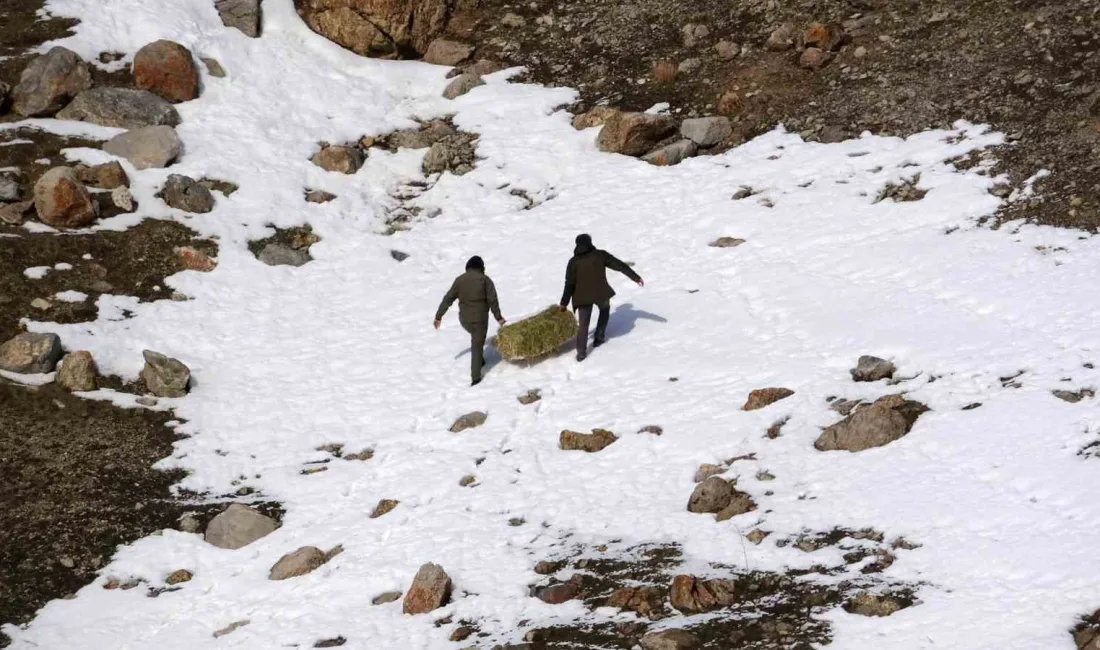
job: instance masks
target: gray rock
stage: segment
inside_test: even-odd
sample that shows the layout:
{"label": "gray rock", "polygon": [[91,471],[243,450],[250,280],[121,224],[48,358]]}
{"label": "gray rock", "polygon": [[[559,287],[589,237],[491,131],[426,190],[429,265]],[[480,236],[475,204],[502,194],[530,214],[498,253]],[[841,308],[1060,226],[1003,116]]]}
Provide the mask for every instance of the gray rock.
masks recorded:
{"label": "gray rock", "polygon": [[706,117],[686,119],[681,125],[680,131],[682,136],[703,147],[709,147],[719,144],[732,133],[732,127],[729,119],[721,116]]}
{"label": "gray rock", "polygon": [[269,580],[283,580],[307,574],[322,566],[327,560],[326,554],[316,547],[305,546],[283,556],[269,571]]}
{"label": "gray rock", "polygon": [[261,0],[215,0],[215,6],[220,15],[222,21],[225,26],[237,29],[250,37],[255,38],[260,36],[262,19]]}
{"label": "gray rock", "polygon": [[439,38],[432,41],[425,52],[423,59],[426,63],[449,66],[454,66],[468,59],[474,51],[474,46],[462,42]]}
{"label": "gray rock", "polygon": [[77,179],[73,170],[68,167],[57,167],[51,169],[41,176],[34,186],[34,201],[38,218],[48,225],[61,228],[75,228],[89,224],[98,217],[98,204],[93,201],[86,189]]}
{"label": "gray rock", "polygon": [[390,254],[392,259],[398,262],[402,262],[409,258],[409,254],[395,249],[391,249]]}
{"label": "gray rock", "polygon": [[694,156],[698,150],[698,146],[691,140],[685,139],[662,147],[645,155],[642,159],[651,164],[658,166],[668,166],[675,165],[687,158]]}
{"label": "gray rock", "polygon": [[676,121],[672,116],[632,112],[626,113],[616,111],[603,115],[604,124],[597,137],[597,146],[601,151],[634,156],[640,156],[654,149],[657,144],[676,131]]}
{"label": "gray rock", "polygon": [[684,630],[673,629],[648,633],[641,638],[639,643],[644,650],[690,650],[699,646],[699,642],[696,636]]}
{"label": "gray rock", "polygon": [[400,599],[403,593],[399,591],[391,591],[389,592],[385,592],[372,599],[372,605],[380,605],[394,602]]}
{"label": "gray rock", "polygon": [[872,382],[892,378],[896,370],[896,366],[892,362],[873,356],[865,355],[858,358],[857,367],[850,371],[853,380],[857,382]]}
{"label": "gray rock", "polygon": [[221,548],[233,550],[241,548],[269,534],[278,528],[277,521],[241,504],[234,503],[210,521],[205,532],[205,540],[212,545]]}
{"label": "gray rock", "polygon": [[191,513],[186,513],[179,518],[178,523],[179,530],[183,532],[195,534],[200,533],[202,529],[201,521]]}
{"label": "gray rock", "polygon": [[712,241],[709,245],[710,247],[721,248],[733,248],[741,245],[745,243],[744,239],[726,236],[722,236]]}
{"label": "gray rock", "polygon": [[421,566],[413,580],[405,596],[402,609],[404,614],[420,614],[429,612],[445,605],[450,601],[452,584],[451,579],[445,571],[438,565],[429,563]]}
{"label": "gray rock", "polygon": [[324,170],[346,174],[355,174],[361,167],[364,161],[363,155],[358,148],[341,145],[323,147],[318,153],[311,157],[311,162]]}
{"label": "gray rock", "polygon": [[840,450],[855,452],[886,445],[908,434],[918,417],[929,409],[919,402],[907,400],[901,395],[888,395],[877,400],[872,404],[859,407],[850,415],[843,420],[825,429],[815,442],[814,447],[821,451],[833,451]]}
{"label": "gray rock", "polygon": [[182,175],[172,174],[168,177],[160,196],[170,207],[193,213],[208,213],[215,207],[215,199],[209,189],[194,179]]}
{"label": "gray rock", "polygon": [[432,144],[425,156],[422,165],[422,171],[427,175],[449,171],[457,175],[461,175],[469,171],[475,161],[475,150],[471,142],[461,137],[449,137]]}
{"label": "gray rock", "polygon": [[167,167],[176,160],[182,151],[182,144],[172,127],[166,126],[154,126],[129,131],[113,138],[103,146],[104,151],[127,160],[138,170]]}
{"label": "gray rock", "polygon": [[126,213],[132,213],[135,208],[133,196],[128,186],[119,186],[111,191],[111,199],[113,204],[118,208]]}
{"label": "gray rock", "polygon": [[320,204],[329,202],[337,198],[337,195],[321,190],[309,190],[305,196],[305,200],[310,203]]}
{"label": "gray rock", "polygon": [[92,86],[92,78],[87,65],[75,52],[62,47],[54,47],[45,54],[32,61],[23,72],[18,83],[12,92],[12,109],[16,114],[26,117],[46,116],[51,115],[59,110],[74,97]]}
{"label": "gray rock", "polygon": [[460,96],[464,95],[474,88],[485,84],[479,75],[472,73],[463,73],[454,79],[444,90],[443,95],[446,99],[455,99]]}
{"label": "gray rock", "polygon": [[715,53],[720,60],[727,61],[731,60],[740,55],[741,49],[739,45],[727,40],[720,40],[714,47]]}
{"label": "gray rock", "polygon": [[13,179],[6,175],[0,175],[0,202],[15,202],[20,200],[21,196],[21,190],[19,184]]}
{"label": "gray rock", "polygon": [[24,201],[0,206],[0,222],[11,225],[20,225],[23,221],[23,217],[31,212],[34,207],[34,201]]}
{"label": "gray rock", "polygon": [[57,378],[58,383],[67,390],[73,392],[97,390],[97,369],[92,355],[86,351],[77,351],[65,355],[61,363]]}
{"label": "gray rock", "polygon": [[177,126],[180,121],[179,114],[169,102],[149,91],[127,88],[101,87],[82,92],[67,106],[57,114],[57,118],[62,119],[87,122],[103,126],[130,130],[151,126]]}
{"label": "gray rock", "polygon": [[487,413],[476,411],[464,415],[460,417],[454,422],[450,428],[451,433],[458,433],[473,428],[482,426],[487,420]]}
{"label": "gray rock", "polygon": [[717,476],[725,472],[727,468],[723,466],[706,463],[700,465],[694,476],[694,483],[701,483],[714,476]]}
{"label": "gray rock", "polygon": [[690,498],[687,508],[689,512],[698,513],[718,513],[729,505],[736,491],[728,481],[717,476],[711,476],[697,485]]}
{"label": "gray rock", "polygon": [[150,350],[143,350],[145,364],[140,374],[141,378],[149,392],[159,397],[182,397],[187,394],[190,378],[190,371],[188,367],[178,360]]}
{"label": "gray rock", "polygon": [[63,355],[60,339],[56,334],[48,333],[28,333],[20,334],[0,345],[0,370],[23,374],[36,374],[52,372]]}
{"label": "gray rock", "polygon": [[680,63],[677,67],[677,73],[686,75],[696,72],[701,66],[701,61],[697,58],[689,58],[680,62]]}
{"label": "gray rock", "polygon": [[269,243],[259,252],[258,259],[262,262],[270,266],[285,265],[298,267],[303,265],[312,260],[307,250],[303,249],[296,250],[285,245],[276,243]]}

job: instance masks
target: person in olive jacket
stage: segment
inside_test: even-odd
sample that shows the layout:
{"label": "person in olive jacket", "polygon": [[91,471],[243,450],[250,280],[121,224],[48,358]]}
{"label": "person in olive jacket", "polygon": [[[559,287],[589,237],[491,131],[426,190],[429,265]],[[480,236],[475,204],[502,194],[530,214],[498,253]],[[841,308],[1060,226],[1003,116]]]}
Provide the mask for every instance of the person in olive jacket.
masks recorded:
{"label": "person in olive jacket", "polygon": [[483,368],[485,364],[484,351],[488,328],[488,317],[490,310],[500,326],[506,322],[501,314],[494,282],[485,274],[485,264],[479,256],[473,256],[466,264],[466,272],[456,278],[440,304],[435,317],[434,328],[439,329],[443,317],[457,299],[459,303],[459,321],[463,328],[471,335],[471,386],[475,386],[481,382]]}
{"label": "person in olive jacket", "polygon": [[576,340],[577,360],[582,361],[587,357],[587,340],[592,308],[595,304],[599,310],[593,345],[597,348],[604,343],[610,314],[610,300],[615,294],[607,279],[606,272],[609,268],[625,275],[640,286],[644,286],[644,281],[634,270],[608,252],[595,248],[589,234],[581,234],[576,237],[574,253],[567,266],[564,292],[558,309],[564,312],[571,299],[578,316],[579,328]]}

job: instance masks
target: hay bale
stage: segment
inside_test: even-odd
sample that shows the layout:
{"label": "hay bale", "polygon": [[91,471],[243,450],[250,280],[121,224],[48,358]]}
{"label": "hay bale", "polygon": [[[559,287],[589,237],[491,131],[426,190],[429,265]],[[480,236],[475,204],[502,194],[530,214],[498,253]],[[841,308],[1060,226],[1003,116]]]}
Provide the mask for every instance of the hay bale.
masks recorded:
{"label": "hay bale", "polygon": [[555,305],[537,314],[504,326],[499,331],[493,342],[503,358],[509,361],[530,360],[549,355],[578,334],[578,325],[575,317],[571,311],[559,311]]}

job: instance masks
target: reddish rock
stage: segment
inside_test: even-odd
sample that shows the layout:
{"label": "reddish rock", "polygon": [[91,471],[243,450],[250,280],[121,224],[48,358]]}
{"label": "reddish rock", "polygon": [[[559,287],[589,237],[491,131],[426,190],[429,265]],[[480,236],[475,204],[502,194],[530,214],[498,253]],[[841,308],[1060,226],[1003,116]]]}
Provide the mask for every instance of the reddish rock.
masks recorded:
{"label": "reddish rock", "polygon": [[450,578],[442,568],[435,564],[429,563],[423,565],[418,571],[403,601],[403,614],[421,614],[429,612],[445,605],[450,601],[452,583]]}
{"label": "reddish rock", "polygon": [[210,258],[207,254],[200,250],[190,247],[180,247],[176,249],[180,264],[185,270],[190,270],[202,272],[208,272],[213,271],[216,267],[216,262]]}
{"label": "reddish rock", "polygon": [[590,435],[567,430],[561,432],[559,442],[561,450],[578,450],[592,453],[600,451],[615,442],[618,438],[611,432],[600,429],[594,429]]}
{"label": "reddish rock", "polygon": [[539,589],[536,594],[537,598],[548,604],[556,605],[561,604],[576,598],[580,595],[579,581],[576,578],[569,581],[552,585]]}
{"label": "reddish rock", "polygon": [[843,27],[838,24],[833,24],[815,23],[803,32],[802,41],[804,47],[811,48],[817,48],[827,52],[831,52],[837,50],[843,44],[845,36]]}
{"label": "reddish rock", "polygon": [[824,67],[832,58],[832,54],[824,50],[817,48],[807,48],[800,57],[799,64],[802,68],[814,70]]}
{"label": "reddish rock", "polygon": [[670,589],[670,602],[675,609],[685,613],[697,613],[710,611],[733,604],[737,599],[736,584],[733,580],[719,579],[703,580],[691,575],[678,575],[673,579]]}
{"label": "reddish rock", "polygon": [[42,222],[55,227],[74,228],[86,225],[95,220],[98,215],[98,206],[91,198],[87,190],[77,179],[73,170],[68,167],[57,167],[50,170],[39,179],[34,188],[35,207],[39,218]]}
{"label": "reddish rock", "polygon": [[150,91],[168,101],[175,103],[188,101],[197,97],[199,89],[199,74],[189,50],[176,42],[165,40],[159,40],[142,47],[135,56],[133,66],[134,86],[140,89]]}
{"label": "reddish rock", "polygon": [[795,391],[785,388],[765,388],[752,391],[749,395],[747,400],[741,410],[750,411],[760,409],[793,395]]}

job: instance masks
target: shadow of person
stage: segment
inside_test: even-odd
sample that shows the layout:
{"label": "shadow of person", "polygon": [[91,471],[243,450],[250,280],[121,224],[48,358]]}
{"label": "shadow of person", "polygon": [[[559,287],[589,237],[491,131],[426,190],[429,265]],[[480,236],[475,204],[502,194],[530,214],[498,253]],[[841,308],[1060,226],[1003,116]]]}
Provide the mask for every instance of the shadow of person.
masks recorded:
{"label": "shadow of person", "polygon": [[[503,360],[500,354],[492,343],[487,340],[483,357],[485,361],[485,373]],[[455,355],[454,359],[457,360],[464,356],[468,356],[472,354],[472,348],[468,346]]]}
{"label": "shadow of person", "polygon": [[635,309],[631,303],[625,303],[615,307],[612,311],[607,329],[607,339],[617,338],[625,335],[633,330],[638,320],[646,320],[659,323],[668,323],[667,319],[659,315],[642,310]]}

